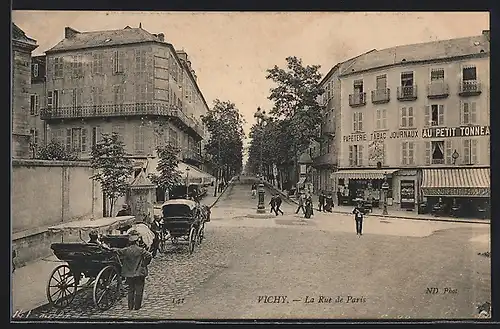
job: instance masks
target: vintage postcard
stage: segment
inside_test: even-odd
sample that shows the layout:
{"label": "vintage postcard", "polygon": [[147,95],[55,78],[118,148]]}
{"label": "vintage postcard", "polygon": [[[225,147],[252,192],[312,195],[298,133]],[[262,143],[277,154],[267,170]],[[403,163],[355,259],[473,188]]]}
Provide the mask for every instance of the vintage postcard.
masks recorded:
{"label": "vintage postcard", "polygon": [[491,317],[490,203],[490,29],[488,12],[172,12],[18,11],[12,13],[12,227],[11,320],[74,320],[273,319],[487,319]]}

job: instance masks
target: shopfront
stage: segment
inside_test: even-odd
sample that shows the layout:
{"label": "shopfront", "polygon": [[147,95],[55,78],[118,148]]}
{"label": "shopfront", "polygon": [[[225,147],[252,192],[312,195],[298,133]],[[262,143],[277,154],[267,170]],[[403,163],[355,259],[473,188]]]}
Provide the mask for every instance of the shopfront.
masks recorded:
{"label": "shopfront", "polygon": [[435,212],[444,215],[451,215],[459,217],[488,218],[490,213],[490,167],[486,168],[468,168],[438,169],[424,169],[422,175],[422,181],[421,192],[426,205],[426,212]]}
{"label": "shopfront", "polygon": [[382,207],[382,184],[386,177],[390,187],[387,195],[388,201],[388,205],[392,205],[393,193],[392,187],[393,175],[398,169],[360,169],[356,170],[350,169],[345,170],[340,170],[334,173],[338,187],[337,192],[337,202],[342,205],[353,205],[355,199],[371,200],[374,207]]}
{"label": "shopfront", "polygon": [[392,188],[393,192],[392,194],[393,200],[394,205],[404,210],[415,210],[418,203],[418,185],[419,187],[418,173],[416,169],[399,169],[394,175]]}

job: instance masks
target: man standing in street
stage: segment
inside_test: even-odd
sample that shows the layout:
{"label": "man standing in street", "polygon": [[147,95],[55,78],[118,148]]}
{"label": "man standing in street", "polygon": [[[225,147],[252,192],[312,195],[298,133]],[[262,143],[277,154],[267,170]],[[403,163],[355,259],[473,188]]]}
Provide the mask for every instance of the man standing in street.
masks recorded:
{"label": "man standing in street", "polygon": [[275,199],[275,212],[277,217],[279,212],[280,213],[283,215],[284,215],[283,211],[280,209],[281,203],[282,205],[282,200],[279,194],[276,194]]}
{"label": "man standing in street", "polygon": [[145,279],[148,274],[148,270],[147,267],[151,261],[153,255],[143,248],[139,246],[139,233],[132,231],[129,234],[129,241],[130,245],[128,247],[121,249],[113,248],[119,255],[122,261],[122,276],[125,277],[128,285],[128,310],[138,310],[141,308],[145,283]]}
{"label": "man standing in street", "polygon": [[363,219],[364,215],[362,209],[363,209],[361,204],[362,203],[358,202],[357,206],[354,208],[353,213],[355,216],[356,227],[356,231],[358,238],[362,235],[362,231]]}
{"label": "man standing in street", "polygon": [[276,199],[275,195],[271,195],[271,199],[269,203],[271,207],[271,208],[270,212],[273,213],[271,212],[276,212],[275,208],[276,206]]}
{"label": "man standing in street", "polygon": [[322,212],[323,210],[324,212],[325,202],[325,195],[324,191],[322,191],[319,193],[318,202],[318,211]]}
{"label": "man standing in street", "polygon": [[302,210],[303,213],[305,213],[304,203],[305,199],[303,191],[302,193],[301,191],[298,202],[299,204],[297,209],[295,213],[298,214],[299,210]]}

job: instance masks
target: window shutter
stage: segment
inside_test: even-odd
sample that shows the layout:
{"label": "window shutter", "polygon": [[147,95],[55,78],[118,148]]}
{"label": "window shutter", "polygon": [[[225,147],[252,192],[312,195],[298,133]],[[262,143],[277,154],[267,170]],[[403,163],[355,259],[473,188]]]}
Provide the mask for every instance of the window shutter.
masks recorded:
{"label": "window shutter", "polygon": [[363,166],[363,145],[358,145],[358,164],[359,166]]}
{"label": "window shutter", "polygon": [[353,114],[353,130],[354,132],[358,131],[358,127],[357,114],[359,113],[355,112]]}
{"label": "window shutter", "polygon": [[451,140],[446,140],[445,143],[445,154],[446,164],[452,164],[452,145]]}
{"label": "window shutter", "polygon": [[35,97],[35,114],[38,114],[39,108],[40,104],[39,106],[39,95],[36,94]]}
{"label": "window shutter", "polygon": [[463,164],[470,164],[470,156],[471,152],[470,151],[471,141],[468,139],[464,139],[463,142]]}
{"label": "window shutter", "polygon": [[460,123],[461,125],[465,124],[464,113],[465,115],[465,101],[464,103],[461,99],[459,102],[460,106],[459,109],[460,107]]}
{"label": "window shutter", "polygon": [[53,101],[53,93],[52,91],[48,91],[47,94],[47,107],[48,109],[52,109],[53,103],[52,105]]}
{"label": "window shutter", "polygon": [[[425,163],[426,165],[430,165],[431,163],[431,142],[425,142]],[[428,106],[427,107],[428,109]]]}
{"label": "window shutter", "polygon": [[376,129],[381,129],[381,111],[382,110],[378,109],[376,111]]}
{"label": "window shutter", "polygon": [[424,125],[425,127],[429,127],[430,125],[430,107],[431,106],[427,105],[424,110]]}
{"label": "window shutter", "polygon": [[66,130],[66,149],[68,152],[72,151],[71,148],[71,130],[72,129],[68,128]]}
{"label": "window shutter", "polygon": [[85,127],[83,127],[81,131],[81,151],[83,152],[87,152],[87,128]]}
{"label": "window shutter", "polygon": [[407,142],[401,142],[401,163],[402,165],[406,165],[407,163]]}
{"label": "window shutter", "polygon": [[438,125],[444,125],[444,105],[439,105],[438,108]]}
{"label": "window shutter", "polygon": [[404,107],[402,108],[401,109],[401,127],[406,127],[406,108]]}
{"label": "window shutter", "polygon": [[470,105],[470,121],[472,124],[476,124],[477,122],[476,102],[471,102]]}
{"label": "window shutter", "polygon": [[473,164],[477,164],[478,162],[478,140],[476,139],[472,139],[471,142],[471,163]]}
{"label": "window shutter", "polygon": [[383,109],[382,114],[382,128],[385,129],[387,128],[387,110],[385,109]]}
{"label": "window shutter", "polygon": [[413,165],[414,163],[415,152],[414,145],[415,145],[414,142],[408,142],[408,163],[409,165]]}
{"label": "window shutter", "polygon": [[116,49],[113,53],[112,61],[113,69],[113,73],[117,73],[118,71],[118,52]]}
{"label": "window shutter", "polygon": [[414,118],[413,107],[408,107],[407,112],[407,119],[408,127],[413,127],[414,125]]}
{"label": "window shutter", "polygon": [[349,145],[349,166],[353,167],[351,166],[355,165],[353,163],[353,145]]}
{"label": "window shutter", "polygon": [[120,51],[118,54],[118,72],[124,72],[124,59],[125,61],[124,55],[125,55],[123,51]]}
{"label": "window shutter", "polygon": [[364,113],[360,112],[358,114],[358,125],[359,131],[363,131],[363,114]]}

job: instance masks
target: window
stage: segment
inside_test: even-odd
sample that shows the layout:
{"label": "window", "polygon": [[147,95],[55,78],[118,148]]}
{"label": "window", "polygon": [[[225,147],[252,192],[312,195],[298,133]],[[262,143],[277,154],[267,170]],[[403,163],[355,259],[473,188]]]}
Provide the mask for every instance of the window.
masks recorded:
{"label": "window", "polygon": [[30,115],[38,115],[39,105],[39,96],[36,94],[32,94],[30,97]]}
{"label": "window", "polygon": [[404,87],[412,87],[414,84],[414,77],[413,72],[402,72],[401,75],[401,86]]}
{"label": "window", "polygon": [[356,132],[362,132],[363,130],[363,113],[361,112],[353,112],[353,131]]}
{"label": "window", "polygon": [[463,81],[470,81],[477,80],[476,69],[476,67],[474,66],[467,66],[462,68],[462,77]]}
{"label": "window", "polygon": [[385,90],[387,87],[387,77],[385,74],[376,77],[376,90]]}
{"label": "window", "polygon": [[124,86],[122,85],[115,85],[114,87],[113,85],[114,91],[114,103],[117,104],[123,104],[124,102]]}
{"label": "window", "polygon": [[124,52],[122,51],[114,51],[113,58],[113,70],[114,74],[116,74],[123,73],[124,61]]}
{"label": "window", "polygon": [[134,150],[136,154],[141,154],[145,152],[145,148],[144,147],[145,142],[144,127],[141,125],[137,125],[135,126],[134,139]]}
{"label": "window", "polygon": [[436,82],[445,80],[444,79],[444,69],[440,68],[436,68],[438,69],[431,69],[431,82]]}
{"label": "window", "polygon": [[54,141],[62,144],[63,142],[63,140],[62,129],[56,128],[51,128],[50,131],[51,141]]}
{"label": "window", "polygon": [[93,105],[95,106],[99,106],[104,104],[104,91],[102,87],[92,87],[92,95]]}
{"label": "window", "polygon": [[349,163],[351,167],[354,166],[362,166],[363,164],[363,145],[349,145]]}
{"label": "window", "polygon": [[47,109],[53,109],[51,108],[57,109],[59,106],[59,94],[58,90],[53,90],[55,91],[48,91],[47,96]]}
{"label": "window", "polygon": [[431,163],[434,164],[443,164],[445,163],[444,158],[444,141],[432,141],[431,144]]}
{"label": "window", "polygon": [[136,96],[135,98],[138,103],[146,102],[147,100],[147,85],[145,84],[136,84]]}
{"label": "window", "polygon": [[476,102],[463,102],[461,103],[462,113],[461,120],[461,124],[466,125],[472,124],[476,124],[477,122]]}
{"label": "window", "polygon": [[81,153],[82,152],[87,152],[87,129],[78,127],[76,128],[66,128],[66,149],[71,152]]}
{"label": "window", "polygon": [[444,105],[433,104],[425,107],[425,116],[424,121],[425,126],[440,126],[444,125]]}
{"label": "window", "polygon": [[72,104],[73,108],[76,108],[82,106],[82,98],[83,90],[80,88],[76,88],[72,90]]}
{"label": "window", "polygon": [[119,138],[119,142],[120,141],[124,143],[125,141],[125,128],[124,124],[114,124],[112,128],[112,132],[117,134]]}
{"label": "window", "polygon": [[32,146],[36,153],[36,150],[38,146],[39,139],[38,134],[38,129],[30,129],[31,143]]}
{"label": "window", "polygon": [[72,72],[74,77],[82,77],[83,75],[83,62],[81,54],[76,56],[73,56],[72,61]]}
{"label": "window", "polygon": [[379,130],[383,129],[387,129],[387,110],[385,109],[377,109],[376,112],[376,129]]}
{"label": "window", "polygon": [[99,127],[93,127],[92,129],[91,144],[93,148],[99,141],[100,141],[102,137],[101,128]]}
{"label": "window", "polygon": [[95,53],[94,52],[93,57],[92,74],[103,74],[103,69],[104,53]]}
{"label": "window", "polygon": [[463,160],[464,164],[477,164],[478,162],[478,153],[477,155],[478,148],[477,143],[477,139],[464,139],[463,142]]}
{"label": "window", "polygon": [[401,127],[404,128],[410,128],[414,127],[414,114],[413,107],[405,107],[401,108]]}
{"label": "window", "polygon": [[146,66],[147,52],[144,50],[135,50],[135,71],[138,76],[141,76],[146,73]]}
{"label": "window", "polygon": [[354,92],[354,94],[358,94],[363,93],[363,80],[355,80],[353,84]]}
{"label": "window", "polygon": [[169,129],[169,141],[170,145],[175,146],[173,147],[178,147],[178,135],[176,130],[171,127]]}
{"label": "window", "polygon": [[54,58],[54,74],[55,78],[62,78],[63,76],[63,58],[61,57],[57,57],[59,58]]}
{"label": "window", "polygon": [[404,141],[401,145],[402,159],[402,165],[414,165],[415,163],[415,143],[413,142]]}
{"label": "window", "polygon": [[36,62],[34,65],[33,63],[33,75],[34,77],[38,77],[39,73],[39,66]]}

